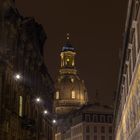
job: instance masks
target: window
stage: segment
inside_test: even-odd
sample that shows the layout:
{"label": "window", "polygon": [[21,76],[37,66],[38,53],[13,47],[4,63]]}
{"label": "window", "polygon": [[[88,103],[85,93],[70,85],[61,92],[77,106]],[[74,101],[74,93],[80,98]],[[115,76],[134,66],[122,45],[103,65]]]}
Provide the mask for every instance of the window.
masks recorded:
{"label": "window", "polygon": [[98,115],[98,122],[101,122],[100,117],[100,115]]}
{"label": "window", "polygon": [[97,126],[94,126],[94,133],[97,133]]}
{"label": "window", "polygon": [[111,123],[112,123],[112,116],[108,116],[108,122]]}
{"label": "window", "polygon": [[6,132],[4,132],[3,135],[4,140],[8,140],[8,133]]}
{"label": "window", "polygon": [[86,114],[85,116],[85,120],[88,122],[90,122],[90,115]]}
{"label": "window", "polygon": [[97,140],[97,136],[95,134],[94,139],[95,140]]}
{"label": "window", "polygon": [[12,136],[12,140],[15,140],[15,136]]}
{"label": "window", "polygon": [[94,118],[94,122],[97,122],[97,115],[94,115],[93,118]]}
{"label": "window", "polygon": [[110,125],[109,129],[109,133],[112,133],[112,127]]}
{"label": "window", "polygon": [[75,91],[73,89],[72,94],[72,99],[75,99],[76,97]]}
{"label": "window", "polygon": [[109,136],[109,140],[112,140],[112,136]]}
{"label": "window", "polygon": [[59,99],[59,91],[57,91],[56,94],[56,99]]}
{"label": "window", "polygon": [[105,121],[105,116],[101,115],[101,122],[104,123]]}
{"label": "window", "polygon": [[22,117],[23,113],[22,115],[23,107],[23,97],[21,96],[19,96],[19,116]]}
{"label": "window", "polygon": [[88,126],[86,126],[86,133],[89,133],[90,131],[90,127]]}
{"label": "window", "polygon": [[73,67],[75,64],[73,59],[72,64]]}
{"label": "window", "polygon": [[101,140],[105,140],[105,136],[101,136]]}
{"label": "window", "polygon": [[86,140],[90,140],[90,136],[88,135],[86,135]]}
{"label": "window", "polygon": [[66,58],[65,62],[66,66],[70,67],[72,65],[72,61],[71,57],[67,57],[69,58]]}
{"label": "window", "polygon": [[105,127],[103,125],[101,128],[101,133],[105,133]]}

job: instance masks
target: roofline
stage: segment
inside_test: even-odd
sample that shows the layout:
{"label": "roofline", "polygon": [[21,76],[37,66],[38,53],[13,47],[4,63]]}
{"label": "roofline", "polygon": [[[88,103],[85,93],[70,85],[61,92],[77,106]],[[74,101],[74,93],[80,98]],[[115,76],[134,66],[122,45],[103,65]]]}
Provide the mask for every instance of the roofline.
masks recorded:
{"label": "roofline", "polygon": [[116,98],[115,102],[114,113],[114,120],[116,120],[118,110],[119,106],[119,102],[120,90],[122,79],[123,72],[124,68],[124,64],[126,59],[127,49],[129,41],[128,42],[130,32],[130,28],[132,23],[131,24],[132,12],[132,7],[133,9],[132,4],[132,0],[129,0],[128,4],[127,13],[126,21],[125,26],[124,36],[123,43],[122,54],[120,66],[117,85],[116,95],[115,100]]}

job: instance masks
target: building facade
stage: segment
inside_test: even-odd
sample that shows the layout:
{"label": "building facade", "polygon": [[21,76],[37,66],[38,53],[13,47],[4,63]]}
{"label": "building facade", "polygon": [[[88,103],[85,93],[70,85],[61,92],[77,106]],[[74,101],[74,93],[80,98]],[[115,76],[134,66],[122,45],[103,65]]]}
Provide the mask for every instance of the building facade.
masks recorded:
{"label": "building facade", "polygon": [[69,120],[69,124],[65,130],[66,131],[60,132],[58,132],[55,137],[56,137],[56,140],[113,140],[113,119],[113,112],[112,108],[105,106],[104,106],[97,104],[89,104],[85,106],[84,106],[76,112],[74,112],[68,120]]}
{"label": "building facade", "polygon": [[140,1],[138,0],[129,0],[128,5],[127,15],[125,29],[124,40],[124,44],[123,48],[121,65],[118,84],[117,94],[116,99],[115,120],[115,139],[118,140],[139,140],[140,138],[140,86],[140,36],[140,10],[139,5],[140,7]]}
{"label": "building facade", "polygon": [[26,18],[21,16],[15,6],[14,0],[3,0],[2,5],[0,5],[0,67],[0,139],[3,140],[52,140],[52,122],[51,118],[47,115],[47,111],[50,112],[52,111],[52,99],[53,87],[53,83],[46,67],[43,61],[43,45],[46,39],[46,35],[41,25],[40,25],[32,18]]}
{"label": "building facade", "polygon": [[63,47],[60,55],[61,59],[61,66],[57,80],[55,84],[55,87],[56,91],[54,95],[54,112],[58,115],[63,115],[68,113],[74,110],[79,108],[85,104],[86,104],[88,100],[86,87],[85,86],[84,81],[79,78],[76,68],[75,63],[75,59],[76,53],[74,47],[70,44],[69,39],[69,35],[67,38],[67,42]]}

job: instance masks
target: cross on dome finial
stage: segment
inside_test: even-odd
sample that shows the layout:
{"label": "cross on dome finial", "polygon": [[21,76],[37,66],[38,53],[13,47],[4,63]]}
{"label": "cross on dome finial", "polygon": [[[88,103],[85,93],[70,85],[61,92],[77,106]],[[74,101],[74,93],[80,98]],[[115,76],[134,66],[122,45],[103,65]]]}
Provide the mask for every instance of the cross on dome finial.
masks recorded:
{"label": "cross on dome finial", "polygon": [[67,40],[71,39],[70,38],[70,34],[68,32],[67,34]]}

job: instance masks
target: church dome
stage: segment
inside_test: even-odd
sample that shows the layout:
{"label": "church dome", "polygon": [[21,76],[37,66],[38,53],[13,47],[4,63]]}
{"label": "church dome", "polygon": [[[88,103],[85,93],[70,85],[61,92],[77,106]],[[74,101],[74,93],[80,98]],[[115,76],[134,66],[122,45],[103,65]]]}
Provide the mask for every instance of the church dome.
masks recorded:
{"label": "church dome", "polygon": [[73,75],[69,74],[70,75],[65,74],[63,75],[59,75],[57,81],[55,85],[56,92],[55,95],[55,99],[57,104],[56,105],[56,112],[61,114],[61,112],[63,113],[67,113],[75,109],[77,109],[81,107],[82,105],[86,104],[87,100],[87,91],[85,87],[84,81],[80,79],[77,75]]}
{"label": "church dome", "polygon": [[68,42],[63,46],[62,51],[74,51],[74,47]]}
{"label": "church dome", "polygon": [[[71,100],[73,101],[74,100],[81,103],[84,102],[86,91],[85,84],[84,86],[84,81],[80,80],[78,76],[76,75],[60,75],[58,78],[58,80],[56,84],[56,91],[59,92],[60,99]],[[74,97],[72,99],[72,92],[73,94]]]}
{"label": "church dome", "polygon": [[76,53],[72,45],[68,42],[63,46],[60,56],[61,58],[61,66],[59,72],[59,74],[56,81],[55,86],[54,101],[54,109],[55,113],[60,114],[65,114],[70,112],[74,110],[79,108],[87,103],[88,98],[87,97],[87,91],[83,80],[80,80],[79,75],[78,77],[77,71],[75,65],[75,57]]}

